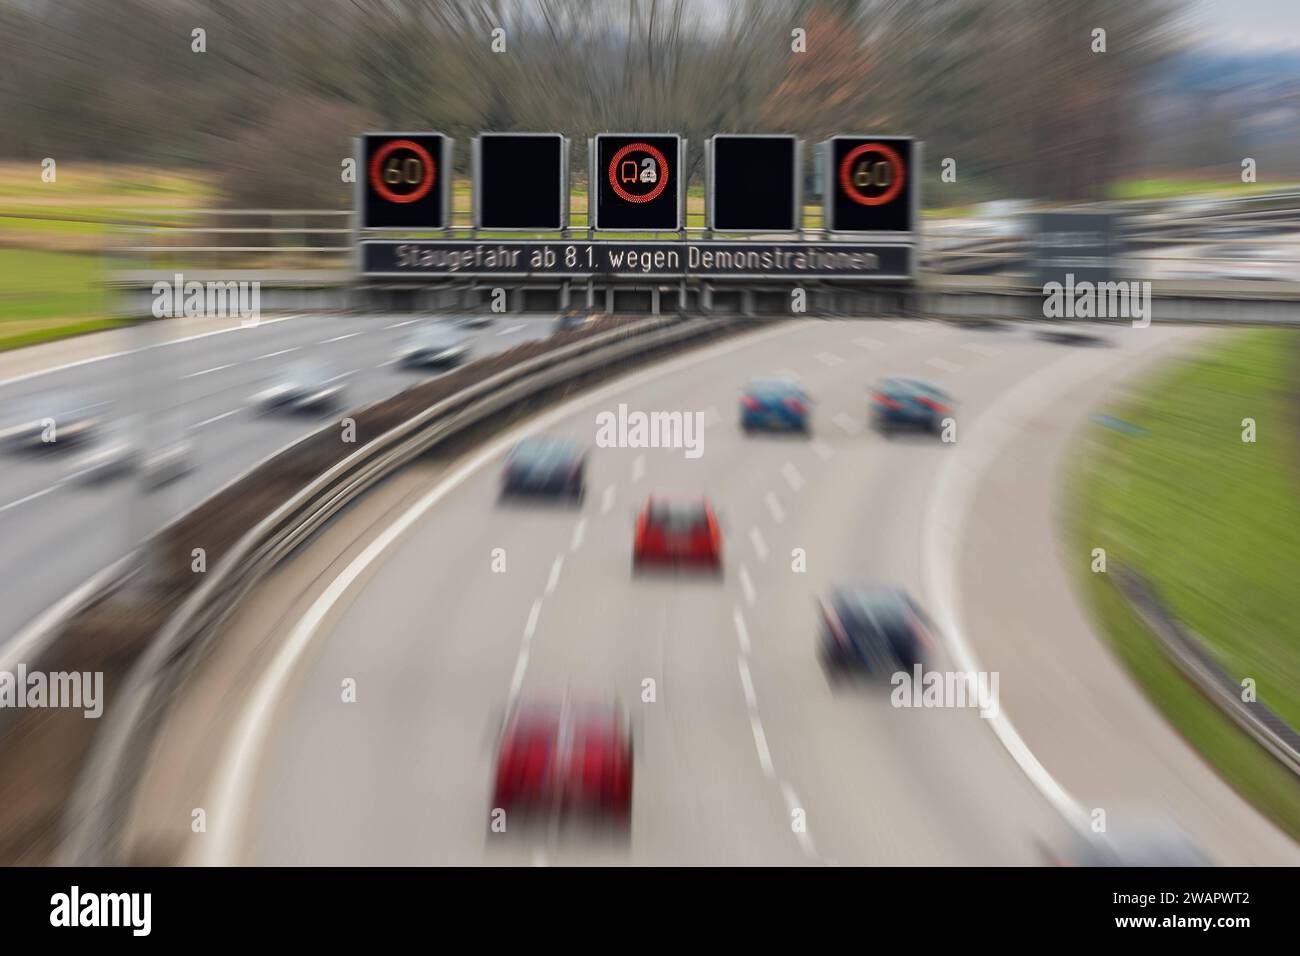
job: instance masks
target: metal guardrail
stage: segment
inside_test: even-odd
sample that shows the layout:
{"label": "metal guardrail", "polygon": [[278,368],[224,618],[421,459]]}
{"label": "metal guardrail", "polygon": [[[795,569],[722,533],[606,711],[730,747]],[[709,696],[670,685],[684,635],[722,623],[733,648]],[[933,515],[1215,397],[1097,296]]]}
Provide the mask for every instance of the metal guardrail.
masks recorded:
{"label": "metal guardrail", "polygon": [[1240,682],[1217,662],[1200,641],[1164,606],[1151,585],[1136,572],[1125,567],[1115,571],[1120,590],[1140,619],[1156,637],[1166,654],[1192,683],[1261,746],[1269,752],[1294,774],[1300,775],[1300,733],[1266,705],[1258,700],[1250,704],[1242,700]]}
{"label": "metal guardrail", "polygon": [[564,384],[720,331],[717,321],[657,318],[598,335],[524,361],[453,394],[368,443],[328,469],[268,515],[226,552],[166,623],[135,666],[118,697],[120,706],[94,747],[64,818],[72,825],[63,842],[62,855],[74,865],[110,865],[120,862],[121,839],[131,800],[160,719],[171,696],[239,603],[269,572],[342,509],[379,482],[436,445],[497,414]]}
{"label": "metal guardrail", "polygon": [[[170,268],[199,260],[204,266],[285,269],[348,269],[354,265],[353,239],[358,235],[353,209],[155,209],[140,211],[145,220],[115,222],[108,251],[134,268]],[[1182,201],[1133,201],[1084,204],[1079,208],[1109,209],[1127,217],[1120,231],[1124,242],[1138,246],[1205,244],[1279,246],[1277,239],[1201,236],[1206,228],[1220,229],[1276,222],[1300,226],[1300,192],[1284,191],[1235,197],[1190,197]],[[993,268],[1000,262],[1023,262],[1029,251],[1025,236],[1014,230],[980,229],[937,232],[933,222],[921,221],[918,230],[925,269],[942,273],[946,262],[986,262]],[[502,234],[472,229],[467,210],[457,210],[450,228],[437,232],[389,233],[387,237],[486,239]],[[593,237],[589,227],[573,226],[553,235],[564,238]],[[823,228],[806,227],[799,230],[800,239],[827,239]],[[670,235],[709,236],[713,233],[705,227],[692,226]],[[1148,257],[1153,259],[1188,260],[1200,258],[1192,254]],[[761,237],[730,235],[728,240],[742,242]],[[1208,259],[1235,264],[1235,259]],[[233,237],[239,244],[226,244]]]}

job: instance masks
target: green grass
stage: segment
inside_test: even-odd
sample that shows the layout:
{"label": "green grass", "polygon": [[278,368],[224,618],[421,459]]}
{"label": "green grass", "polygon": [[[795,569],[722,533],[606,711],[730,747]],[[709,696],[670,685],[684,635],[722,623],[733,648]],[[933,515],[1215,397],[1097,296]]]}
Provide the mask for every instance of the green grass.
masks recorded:
{"label": "green grass", "polygon": [[1112,184],[1107,191],[1107,198],[1119,200],[1132,199],[1155,199],[1211,193],[1217,194],[1230,193],[1245,195],[1283,191],[1296,188],[1294,183],[1270,182],[1242,183],[1236,173],[1226,178],[1213,180],[1169,177],[1126,180]]}
{"label": "green grass", "polygon": [[102,331],[130,324],[130,319],[95,319],[78,322],[62,320],[52,320],[47,324],[34,327],[21,332],[8,332],[5,324],[0,321],[0,351],[5,351],[35,345],[88,333]]}
{"label": "green grass", "polygon": [[[1255,679],[1259,698],[1291,723],[1300,727],[1300,594],[1300,417],[1295,413],[1300,342],[1291,330],[1257,330],[1241,333],[1166,373],[1110,413],[1146,431],[1137,435],[1092,425],[1077,468],[1071,531],[1080,554],[1102,546],[1111,565],[1128,565],[1151,580],[1170,609],[1201,638],[1231,674]],[[1300,790],[1295,779],[1182,677],[1106,575],[1083,570],[1082,588],[1117,653],[1172,723],[1234,786],[1291,833],[1300,838]],[[1241,441],[1244,418],[1256,420],[1257,442]]]}
{"label": "green grass", "polygon": [[102,260],[99,256],[20,249],[0,249],[0,275],[7,277],[0,291],[0,349],[9,349],[112,326],[117,321],[105,319],[105,292],[102,285]]}

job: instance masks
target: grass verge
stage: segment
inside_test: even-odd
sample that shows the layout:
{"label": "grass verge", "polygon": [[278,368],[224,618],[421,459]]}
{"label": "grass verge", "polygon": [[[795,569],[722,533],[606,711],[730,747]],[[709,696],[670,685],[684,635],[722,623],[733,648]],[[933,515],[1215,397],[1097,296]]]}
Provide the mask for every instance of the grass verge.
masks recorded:
{"label": "grass verge", "polygon": [[[1081,461],[1075,463],[1070,534],[1082,553],[1105,547],[1108,562],[1132,566],[1151,580],[1170,609],[1198,635],[1231,674],[1256,679],[1259,697],[1294,725],[1300,725],[1300,594],[1295,573],[1300,566],[1300,420],[1295,413],[1300,339],[1291,330],[1254,330],[1234,335],[1161,375],[1108,412],[1128,425],[1123,430],[1090,425]],[[1084,571],[1081,587],[1105,635],[1154,703],[1230,784],[1295,837],[1300,839],[1300,782],[1187,682],[1106,575]],[[1243,418],[1255,420],[1256,442],[1243,442]]]}

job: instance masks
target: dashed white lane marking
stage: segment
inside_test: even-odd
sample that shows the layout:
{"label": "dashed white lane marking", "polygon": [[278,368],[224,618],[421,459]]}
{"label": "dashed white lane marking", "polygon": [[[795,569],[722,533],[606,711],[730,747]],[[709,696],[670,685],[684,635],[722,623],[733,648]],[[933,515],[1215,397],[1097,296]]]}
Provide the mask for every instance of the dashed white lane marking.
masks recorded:
{"label": "dashed white lane marking", "polygon": [[800,377],[798,373],[791,369],[785,368],[776,370],[774,374],[774,378],[792,383],[796,383],[800,381]]}
{"label": "dashed white lane marking", "polygon": [[765,503],[774,521],[779,524],[784,522],[785,518],[785,512],[778,498],[774,493],[769,491],[765,496]]}
{"label": "dashed white lane marking", "polygon": [[536,631],[539,619],[542,602],[540,598],[532,603],[523,634],[523,640],[525,644],[530,643]]}
{"label": "dashed white lane marking", "polygon": [[329,344],[349,339],[361,334],[360,330],[355,332],[347,333],[324,340],[319,344]]}
{"label": "dashed white lane marking", "polygon": [[981,343],[967,343],[961,346],[965,350],[981,356],[992,357],[1002,354],[1003,349],[985,344]]}
{"label": "dashed white lane marking", "polygon": [[376,369],[380,369],[388,367],[397,364],[399,360],[398,358],[393,358],[386,361],[382,362],[375,366]]}
{"label": "dashed white lane marking", "polygon": [[799,491],[805,484],[804,478],[792,462],[788,461],[782,466],[781,473],[793,491]]}
{"label": "dashed white lane marking", "polygon": [[752,545],[760,561],[766,561],[769,552],[761,532],[756,525],[749,530],[749,537]]}
{"label": "dashed white lane marking", "polygon": [[226,333],[263,327],[306,317],[309,313],[298,313],[271,319],[264,319],[248,325],[241,324],[156,343],[136,348],[94,356],[22,374],[0,381],[0,388],[35,378],[102,361],[106,361],[156,349],[182,344]]}
{"label": "dashed white lane marking", "polygon": [[756,592],[747,568],[743,563],[739,567],[739,579],[746,602],[749,606],[753,606],[756,599]]}
{"label": "dashed white lane marking", "polygon": [[834,455],[834,451],[831,446],[821,439],[814,439],[810,444],[811,449],[818,457],[821,461],[827,461]]}
{"label": "dashed white lane marking", "polygon": [[742,656],[738,661],[740,677],[747,705],[751,729],[760,763],[766,776],[775,779],[775,772],[763,727],[757,709],[756,697],[747,661]]}
{"label": "dashed white lane marking", "polygon": [[645,476],[646,462],[644,455],[638,455],[634,460],[632,464],[632,482],[638,482]]}
{"label": "dashed white lane marking", "polygon": [[864,349],[873,350],[881,349],[884,345],[883,341],[867,336],[863,336],[854,339],[852,343]]}
{"label": "dashed white lane marking", "polygon": [[385,326],[386,329],[393,329],[405,327],[419,321],[419,319],[411,319],[398,322]]}
{"label": "dashed white lane marking", "polygon": [[8,503],[0,507],[0,513],[7,511],[39,498],[55,490],[65,482],[60,481],[23,497]]}
{"label": "dashed white lane marking", "polygon": [[268,359],[291,353],[297,351],[299,347],[291,347],[285,349],[257,356],[257,360]]}
{"label": "dashed white lane marking", "polygon": [[288,681],[331,609],[355,585],[359,577],[403,535],[448,494],[505,453],[522,438],[563,420],[579,409],[587,409],[606,402],[634,386],[647,383],[766,340],[781,337],[812,326],[792,323],[692,352],[570,400],[505,433],[448,475],[390,524],[341,570],[294,624],[286,640],[280,644],[268,668],[257,677],[251,702],[239,715],[231,738],[224,745],[210,798],[215,809],[211,818],[224,821],[211,840],[204,841],[198,856],[206,865],[229,865],[237,859],[246,829],[253,777],[269,731],[269,715],[282,696]]}
{"label": "dashed white lane marking", "polygon": [[498,337],[512,334],[526,328],[526,324],[519,324],[501,330],[495,333]]}
{"label": "dashed white lane marking", "polygon": [[335,381],[347,378],[356,373],[357,370],[354,369],[337,374],[325,380],[323,384],[329,384]]}
{"label": "dashed white lane marking", "polygon": [[570,551],[576,551],[582,544],[585,538],[585,534],[587,525],[587,520],[585,517],[578,520],[574,528],[570,544]]}
{"label": "dashed white lane marking", "polygon": [[564,559],[563,555],[559,555],[555,559],[552,565],[546,586],[545,592],[548,596],[552,594],[557,586],[562,568]]}
{"label": "dashed white lane marking", "polygon": [[602,494],[601,511],[602,515],[608,514],[612,509],[615,497],[615,486],[611,485],[604,489]]}
{"label": "dashed white lane marking", "polygon": [[860,424],[845,412],[840,412],[833,417],[832,421],[845,432],[850,435],[856,435],[860,433],[861,429]]}
{"label": "dashed white lane marking", "polygon": [[793,829],[796,838],[806,855],[813,858],[817,856],[815,846],[806,828],[806,809],[802,805],[796,792],[787,781],[782,781],[781,787],[788,811],[793,822],[793,815],[796,810],[802,810],[805,815],[805,825],[803,829]]}
{"label": "dashed white lane marking", "polygon": [[182,378],[190,379],[217,372],[234,367],[236,363],[229,363],[187,374]]}
{"label": "dashed white lane marking", "polygon": [[521,646],[512,677],[509,693],[509,701],[513,703],[518,698],[526,672],[529,658],[528,644]]}
{"label": "dashed white lane marking", "polygon": [[834,353],[826,352],[821,352],[814,356],[816,360],[825,366],[830,367],[834,367],[844,363],[844,359]]}
{"label": "dashed white lane marking", "polygon": [[231,416],[242,410],[237,408],[226,412],[213,416],[198,423],[195,427],[201,428]]}
{"label": "dashed white lane marking", "polygon": [[958,363],[953,362],[940,357],[933,357],[926,360],[926,364],[932,367],[946,372],[955,373],[963,370],[964,366]]}
{"label": "dashed white lane marking", "polygon": [[751,640],[741,611],[738,606],[733,609],[733,621],[737,634],[738,640],[742,651],[747,657],[751,650]]}
{"label": "dashed white lane marking", "polygon": [[[509,705],[513,705],[520,693],[529,662],[531,642],[536,632],[543,600],[539,598],[533,601],[524,630],[520,648],[512,678],[508,695]],[[553,567],[552,577],[558,577],[558,571]]]}

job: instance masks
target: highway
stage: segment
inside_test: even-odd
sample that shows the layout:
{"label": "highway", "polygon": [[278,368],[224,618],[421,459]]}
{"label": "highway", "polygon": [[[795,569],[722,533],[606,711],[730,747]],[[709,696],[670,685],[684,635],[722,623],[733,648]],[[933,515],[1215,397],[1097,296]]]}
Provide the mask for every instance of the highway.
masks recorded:
{"label": "highway", "polygon": [[[145,436],[162,443],[185,428],[194,440],[194,471],[181,479],[154,491],[144,491],[131,476],[91,485],[74,477],[81,448],[57,446],[41,452],[0,451],[0,532],[7,544],[0,555],[0,644],[59,598],[126,553],[132,546],[266,456],[321,425],[326,419],[305,415],[263,416],[248,406],[253,394],[273,381],[278,371],[301,359],[328,364],[331,375],[347,384],[346,405],[353,408],[383,398],[436,372],[398,369],[393,352],[418,319],[411,317],[300,315],[216,333],[199,332],[172,341],[164,323],[147,323],[107,335],[115,345],[102,359],[94,351],[51,369],[27,368],[7,379],[0,372],[0,411],[46,407],[50,395],[74,396],[79,406],[108,401],[110,422],[135,416],[149,428]],[[510,318],[470,332],[474,354],[485,354],[551,334],[548,320]]]}
{"label": "highway", "polygon": [[[1218,779],[1155,712],[1106,651],[1073,596],[1074,560],[1061,549],[1058,480],[1081,424],[1127,380],[1208,340],[1204,330],[1110,328],[1091,346],[1049,342],[1024,325],[983,328],[916,322],[807,320],[767,328],[624,377],[534,417],[439,473],[414,471],[390,493],[365,500],[258,591],[223,640],[242,651],[216,655],[181,698],[142,791],[135,829],[187,862],[279,864],[1036,864],[1065,846],[1071,824],[1101,807],[1117,831],[1157,819],[1179,825],[1219,864],[1297,864],[1300,850]],[[637,742],[632,826],[625,840],[556,828],[489,833],[492,744],[510,700],[617,693],[631,715]],[[894,709],[886,687],[830,687],[817,661],[815,597],[839,580],[884,580],[903,585],[934,617],[943,638],[932,667],[1000,673],[1000,713],[989,720],[969,709]],[[580,509],[503,505],[496,500],[502,455],[521,434],[542,430],[594,445],[595,415],[626,402],[631,409],[700,412],[706,424],[703,456],[692,460],[680,449],[592,448],[586,501]],[[725,576],[630,575],[632,517],[649,491],[708,492],[720,512],[725,538]],[[865,427],[865,386],[891,373],[926,378],[957,397],[957,442],[944,445],[931,436],[883,437]],[[737,390],[749,378],[797,379],[816,401],[812,439],[744,435],[736,423]],[[189,807],[207,808],[208,833],[189,833]],[[505,549],[506,573],[492,572],[493,549]],[[807,553],[806,573],[791,569],[794,548]],[[358,699],[344,703],[339,688],[354,680]],[[655,701],[641,701],[645,680],[655,681]]]}

